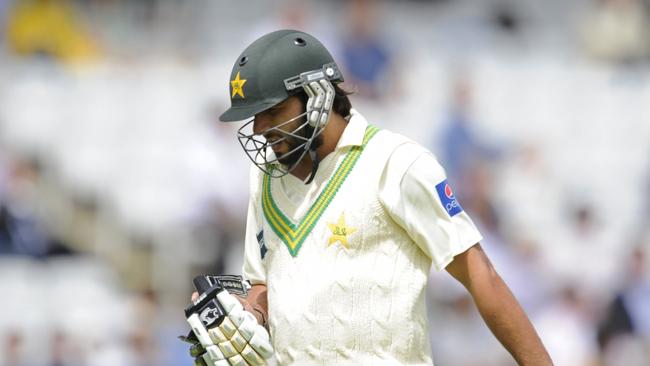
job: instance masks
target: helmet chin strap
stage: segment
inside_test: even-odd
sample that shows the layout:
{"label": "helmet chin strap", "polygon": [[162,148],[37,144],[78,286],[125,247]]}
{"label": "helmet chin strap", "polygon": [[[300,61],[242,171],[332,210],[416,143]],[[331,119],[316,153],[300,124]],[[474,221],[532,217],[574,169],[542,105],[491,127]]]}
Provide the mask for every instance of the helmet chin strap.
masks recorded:
{"label": "helmet chin strap", "polygon": [[312,162],[312,169],[310,174],[304,184],[310,184],[313,180],[318,169],[320,161],[317,153],[317,149],[319,145],[316,134],[317,130],[313,127],[309,126],[306,129],[307,135],[313,135],[309,142],[305,145],[305,149],[308,152]]}
{"label": "helmet chin strap", "polygon": [[313,180],[318,169],[319,165],[319,160],[318,155],[315,148],[310,147],[309,150],[309,155],[312,161],[312,170],[305,184],[310,184]]}

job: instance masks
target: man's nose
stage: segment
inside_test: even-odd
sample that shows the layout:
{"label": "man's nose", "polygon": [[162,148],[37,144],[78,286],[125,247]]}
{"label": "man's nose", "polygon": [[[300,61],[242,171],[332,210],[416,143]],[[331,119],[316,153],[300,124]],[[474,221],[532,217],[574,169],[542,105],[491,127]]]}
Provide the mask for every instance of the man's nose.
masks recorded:
{"label": "man's nose", "polygon": [[253,133],[256,135],[260,135],[264,133],[264,131],[266,131],[270,125],[270,119],[262,115],[259,115],[255,117],[255,118],[253,126]]}

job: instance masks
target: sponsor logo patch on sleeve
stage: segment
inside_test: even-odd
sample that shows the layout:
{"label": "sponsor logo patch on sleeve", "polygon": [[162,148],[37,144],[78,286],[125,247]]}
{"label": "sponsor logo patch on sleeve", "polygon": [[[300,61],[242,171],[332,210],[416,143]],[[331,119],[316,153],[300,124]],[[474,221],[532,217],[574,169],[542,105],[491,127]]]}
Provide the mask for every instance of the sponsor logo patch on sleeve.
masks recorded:
{"label": "sponsor logo patch on sleeve", "polygon": [[459,213],[463,211],[463,210],[458,201],[455,197],[453,192],[451,188],[446,179],[444,181],[436,185],[436,190],[443,206],[444,206],[448,214],[452,217]]}

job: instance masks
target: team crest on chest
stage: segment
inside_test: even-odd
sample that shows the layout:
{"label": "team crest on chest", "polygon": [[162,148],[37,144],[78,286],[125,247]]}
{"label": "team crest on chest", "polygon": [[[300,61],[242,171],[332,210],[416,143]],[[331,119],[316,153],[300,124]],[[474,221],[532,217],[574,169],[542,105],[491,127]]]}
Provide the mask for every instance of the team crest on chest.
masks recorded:
{"label": "team crest on chest", "polygon": [[342,212],[339,218],[337,223],[332,223],[328,222],[327,225],[331,232],[331,235],[328,242],[328,247],[338,242],[343,246],[349,250],[349,245],[348,240],[349,236],[356,232],[358,229],[348,226],[345,221],[344,213]]}

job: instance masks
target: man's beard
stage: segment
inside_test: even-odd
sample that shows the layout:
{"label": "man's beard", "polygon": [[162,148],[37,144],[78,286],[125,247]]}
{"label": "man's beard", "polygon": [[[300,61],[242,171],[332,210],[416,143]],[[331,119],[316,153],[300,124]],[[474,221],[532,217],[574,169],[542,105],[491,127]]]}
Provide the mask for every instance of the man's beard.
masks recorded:
{"label": "man's beard", "polygon": [[[304,150],[304,146],[301,148],[297,148],[306,143],[291,136],[287,136],[286,142],[288,146],[289,153],[285,154],[278,158],[278,161],[285,166],[290,168],[291,167],[298,163],[300,158],[306,158],[309,154],[303,154]],[[312,135],[315,132],[311,126],[307,126],[296,133],[305,139]],[[322,135],[319,135],[312,141],[310,149],[316,150],[323,142]]]}

